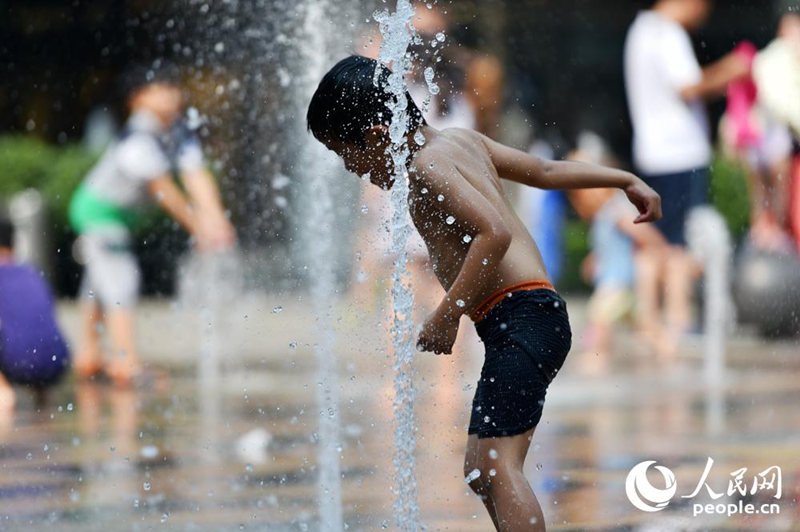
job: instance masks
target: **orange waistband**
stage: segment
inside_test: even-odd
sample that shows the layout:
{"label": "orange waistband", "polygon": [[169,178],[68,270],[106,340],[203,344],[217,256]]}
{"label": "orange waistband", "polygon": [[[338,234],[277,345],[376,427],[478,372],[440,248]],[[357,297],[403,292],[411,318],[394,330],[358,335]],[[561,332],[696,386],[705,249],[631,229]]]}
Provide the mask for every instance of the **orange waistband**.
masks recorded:
{"label": "orange waistband", "polygon": [[518,291],[542,289],[547,289],[555,291],[553,286],[548,280],[532,280],[526,282],[518,283],[499,290],[490,296],[475,308],[469,317],[476,323],[480,321],[501,301],[510,293]]}

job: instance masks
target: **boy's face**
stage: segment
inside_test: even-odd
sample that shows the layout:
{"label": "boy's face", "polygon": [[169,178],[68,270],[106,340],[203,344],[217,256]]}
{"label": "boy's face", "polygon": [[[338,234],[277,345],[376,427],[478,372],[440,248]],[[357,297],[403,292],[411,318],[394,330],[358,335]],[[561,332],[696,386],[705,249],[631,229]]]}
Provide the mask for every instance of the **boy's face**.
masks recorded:
{"label": "boy's face", "polygon": [[351,143],[334,140],[322,140],[323,144],[342,158],[347,170],[359,176],[369,175],[369,179],[371,183],[385,190],[390,190],[394,182],[392,161],[390,156],[385,153],[387,145],[382,132],[369,131],[365,140],[365,147],[361,147]]}
{"label": "boy's face", "polygon": [[131,107],[134,109],[144,109],[149,111],[156,115],[165,126],[169,126],[175,122],[180,116],[183,108],[183,100],[181,90],[176,86],[166,83],[155,82],[147,85],[139,89],[131,98]]}

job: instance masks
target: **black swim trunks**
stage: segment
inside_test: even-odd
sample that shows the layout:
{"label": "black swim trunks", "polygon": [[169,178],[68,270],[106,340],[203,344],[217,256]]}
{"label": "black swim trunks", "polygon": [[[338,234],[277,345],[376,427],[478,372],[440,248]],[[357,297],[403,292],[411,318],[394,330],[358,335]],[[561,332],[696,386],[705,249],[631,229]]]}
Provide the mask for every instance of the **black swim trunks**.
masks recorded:
{"label": "black swim trunks", "polygon": [[539,424],[548,386],[562,366],[571,346],[571,331],[565,302],[555,291],[548,289],[513,291],[505,295],[476,325],[476,329],[485,346],[485,360],[474,398],[468,433],[477,434],[479,438],[509,436],[523,433]]}

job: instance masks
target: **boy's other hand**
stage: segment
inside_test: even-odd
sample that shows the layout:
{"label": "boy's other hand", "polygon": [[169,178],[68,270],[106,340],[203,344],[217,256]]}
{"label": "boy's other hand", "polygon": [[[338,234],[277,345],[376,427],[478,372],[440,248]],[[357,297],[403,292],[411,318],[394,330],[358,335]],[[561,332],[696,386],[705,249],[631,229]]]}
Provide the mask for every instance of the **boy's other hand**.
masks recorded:
{"label": "boy's other hand", "polygon": [[418,337],[417,344],[417,348],[422,351],[431,351],[437,354],[451,354],[453,345],[456,339],[459,325],[459,319],[442,314],[438,312],[434,312],[425,322]]}
{"label": "boy's other hand", "polygon": [[658,220],[662,217],[661,202],[660,196],[650,187],[638,178],[634,177],[633,181],[623,189],[631,203],[636,207],[640,214],[634,221],[634,223],[652,222]]}

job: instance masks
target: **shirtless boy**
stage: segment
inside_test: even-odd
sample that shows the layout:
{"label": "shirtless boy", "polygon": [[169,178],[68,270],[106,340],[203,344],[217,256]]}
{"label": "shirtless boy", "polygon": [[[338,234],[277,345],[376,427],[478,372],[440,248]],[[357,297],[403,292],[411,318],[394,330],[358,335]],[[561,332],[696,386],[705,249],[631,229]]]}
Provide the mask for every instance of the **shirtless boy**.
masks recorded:
{"label": "shirtless boy", "polygon": [[[547,387],[560,369],[571,346],[571,334],[565,302],[551,286],[536,245],[512,209],[501,184],[501,178],[544,189],[611,187],[622,189],[638,210],[637,224],[661,218],[660,197],[639,178],[627,172],[583,163],[545,161],[505,146],[475,132],[456,128],[438,131],[427,125],[417,107],[407,94],[409,121],[407,141],[412,154],[409,159],[409,203],[412,220],[427,246],[436,275],[447,293],[423,326],[417,342],[421,349],[438,353],[450,353],[457,334],[460,316],[469,314],[487,350],[472,409],[464,470],[474,491],[481,497],[497,530],[545,530],[541,508],[522,470],[533,433],[540,419]],[[369,174],[370,182],[388,191],[393,185],[393,166],[386,150],[390,143],[388,128],[391,118],[385,86],[389,71],[368,57],[352,56],[341,61],[325,75],[311,101],[307,115],[308,127],[315,137],[342,158],[348,170],[358,175]],[[418,131],[427,139],[422,147],[412,140]],[[378,88],[372,83],[376,67],[381,69]]]}

